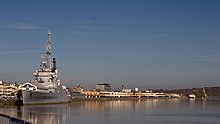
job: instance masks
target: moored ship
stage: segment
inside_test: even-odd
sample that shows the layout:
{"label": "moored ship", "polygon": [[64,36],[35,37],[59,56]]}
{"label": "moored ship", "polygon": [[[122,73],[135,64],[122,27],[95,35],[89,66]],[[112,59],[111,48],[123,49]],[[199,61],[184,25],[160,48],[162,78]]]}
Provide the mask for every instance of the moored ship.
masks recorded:
{"label": "moored ship", "polygon": [[56,65],[56,60],[55,58],[51,59],[51,34],[49,30],[48,34],[48,38],[46,48],[46,53],[45,51],[43,58],[42,56],[42,61],[40,65],[40,68],[36,70],[37,71],[33,73],[33,76],[36,77],[29,82],[22,84],[19,88],[22,92],[22,96],[23,104],[36,104],[53,103],[57,103],[68,102],[69,98],[69,93],[66,88],[60,81],[58,71]]}

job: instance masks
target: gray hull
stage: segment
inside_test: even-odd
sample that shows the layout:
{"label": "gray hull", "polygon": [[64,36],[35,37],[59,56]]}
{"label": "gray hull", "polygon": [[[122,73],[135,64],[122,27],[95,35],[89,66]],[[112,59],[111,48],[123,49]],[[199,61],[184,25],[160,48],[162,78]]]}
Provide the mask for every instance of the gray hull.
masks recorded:
{"label": "gray hull", "polygon": [[67,93],[64,89],[60,88],[61,89],[57,90],[53,93],[45,93],[34,91],[22,90],[23,105],[24,104],[40,104],[55,103],[59,103],[68,102],[69,98],[68,100],[68,91]]}

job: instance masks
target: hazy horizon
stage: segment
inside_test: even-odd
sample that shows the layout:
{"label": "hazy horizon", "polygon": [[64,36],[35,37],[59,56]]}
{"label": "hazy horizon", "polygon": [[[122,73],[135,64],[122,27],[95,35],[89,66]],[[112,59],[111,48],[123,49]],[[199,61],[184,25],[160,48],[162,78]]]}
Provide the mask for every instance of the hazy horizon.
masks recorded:
{"label": "hazy horizon", "polygon": [[128,0],[126,1],[100,1],[102,0],[84,1],[31,1],[27,0],[21,1],[13,1],[1,0],[0,6],[0,79],[9,82],[26,82],[32,79],[32,73],[38,68],[41,61],[40,57],[44,50],[44,46],[47,40],[47,31],[51,29],[53,46],[52,47],[53,56],[57,58],[57,64],[60,74],[61,81],[68,86],[74,86],[81,84],[87,88],[95,88],[96,83],[105,82],[110,82],[114,89],[123,86],[130,88],[139,87],[140,89],[157,88],[169,89],[178,88],[206,87],[211,86],[219,86],[220,80],[220,8],[219,9],[220,1],[196,0],[186,0],[182,1],[172,0],[162,1],[164,0],[150,1],[141,0],[137,1]]}

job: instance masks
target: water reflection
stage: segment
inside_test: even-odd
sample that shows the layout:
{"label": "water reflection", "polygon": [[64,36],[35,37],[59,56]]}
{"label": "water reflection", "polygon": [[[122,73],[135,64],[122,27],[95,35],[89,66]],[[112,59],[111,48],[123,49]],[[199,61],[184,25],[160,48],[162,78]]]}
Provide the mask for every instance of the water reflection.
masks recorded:
{"label": "water reflection", "polygon": [[73,124],[71,123],[80,124],[89,124],[93,123],[98,124],[111,124],[124,123],[131,124],[135,123],[142,124],[148,123],[149,124],[179,123],[185,123],[189,124],[200,123],[220,123],[220,111],[219,104],[220,106],[220,101],[195,100],[183,99],[138,99],[136,100],[105,100],[75,101],[71,103],[67,104],[40,105],[20,106],[16,106],[6,107],[0,108],[0,112],[16,117],[20,118],[33,123],[42,124]]}
{"label": "water reflection", "polygon": [[38,124],[65,124],[69,114],[69,108],[68,104],[54,104],[50,105],[32,105],[18,106],[17,109],[17,117],[27,121],[30,122]]}
{"label": "water reflection", "polygon": [[[174,110],[178,108],[179,106],[179,99],[144,99],[140,100],[136,99],[138,100],[113,100],[101,101],[103,100],[95,101],[87,101],[75,102],[71,104],[71,113],[72,117],[70,120],[75,122],[78,123],[88,123],[92,122],[97,123],[126,123],[131,124],[132,122],[135,123],[139,122],[137,123],[145,122],[151,120],[151,116],[148,120],[147,118],[153,114],[161,113]],[[76,106],[78,104],[81,106],[73,107],[72,106]],[[82,119],[86,117],[86,120]]]}

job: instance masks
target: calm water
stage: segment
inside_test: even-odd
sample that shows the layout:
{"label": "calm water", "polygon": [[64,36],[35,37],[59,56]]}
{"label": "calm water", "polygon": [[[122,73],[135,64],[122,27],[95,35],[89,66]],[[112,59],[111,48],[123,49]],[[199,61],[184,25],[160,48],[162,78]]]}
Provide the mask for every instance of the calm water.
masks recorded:
{"label": "calm water", "polygon": [[23,119],[30,122],[42,124],[105,124],[162,124],[220,124],[220,100],[199,100],[173,99],[146,99],[144,100],[118,100],[96,101],[81,101],[73,102],[69,104],[39,105],[20,106],[20,107],[13,106],[9,107],[4,107],[0,108],[0,112],[6,114]]}

